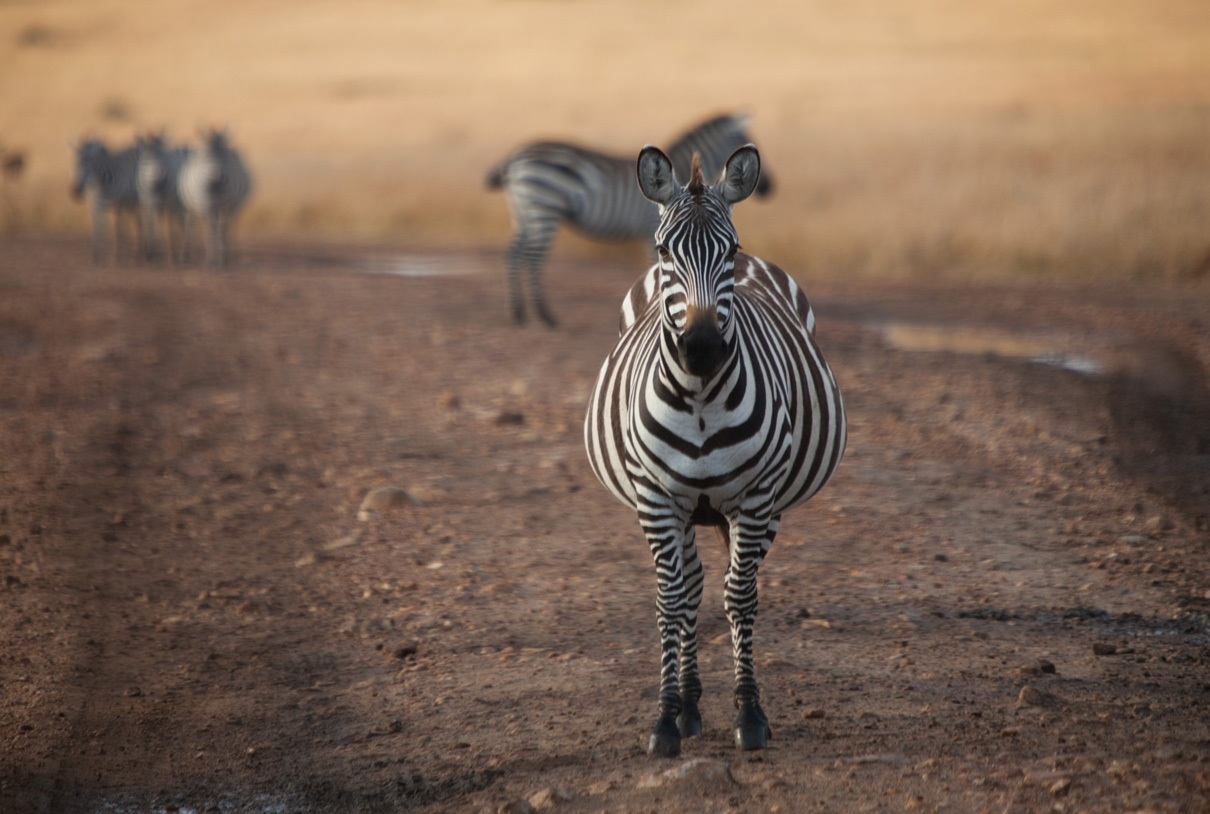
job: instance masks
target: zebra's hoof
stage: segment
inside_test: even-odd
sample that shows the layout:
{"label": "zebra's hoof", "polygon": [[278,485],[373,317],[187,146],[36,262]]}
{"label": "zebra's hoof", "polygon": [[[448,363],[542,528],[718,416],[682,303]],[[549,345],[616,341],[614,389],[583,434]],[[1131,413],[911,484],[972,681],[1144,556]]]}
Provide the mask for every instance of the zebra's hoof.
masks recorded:
{"label": "zebra's hoof", "polygon": [[549,328],[554,328],[558,327],[558,321],[548,309],[544,306],[539,306],[538,311],[538,315],[542,322],[546,324]]}
{"label": "zebra's hoof", "polygon": [[681,736],[675,719],[665,716],[660,718],[650,735],[648,750],[649,755],[655,757],[677,757],[680,753]]}
{"label": "zebra's hoof", "polygon": [[766,717],[758,703],[750,702],[741,706],[734,723],[736,748],[745,751],[760,750],[766,748],[768,739],[772,737],[770,728]]}
{"label": "zebra's hoof", "polygon": [[699,736],[702,734],[702,728],[700,712],[696,704],[685,703],[683,710],[677,718],[677,728],[681,737],[685,738]]}

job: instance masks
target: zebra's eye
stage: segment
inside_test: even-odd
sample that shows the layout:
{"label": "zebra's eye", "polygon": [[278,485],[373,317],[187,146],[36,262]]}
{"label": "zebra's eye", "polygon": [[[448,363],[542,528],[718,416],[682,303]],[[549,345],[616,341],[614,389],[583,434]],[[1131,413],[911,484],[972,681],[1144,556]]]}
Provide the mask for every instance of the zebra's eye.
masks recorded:
{"label": "zebra's eye", "polygon": [[730,247],[727,255],[728,259],[734,259],[734,258],[741,247],[737,242]]}
{"label": "zebra's eye", "polygon": [[656,250],[658,255],[661,260],[669,260],[670,254],[666,246],[662,245],[656,245]]}

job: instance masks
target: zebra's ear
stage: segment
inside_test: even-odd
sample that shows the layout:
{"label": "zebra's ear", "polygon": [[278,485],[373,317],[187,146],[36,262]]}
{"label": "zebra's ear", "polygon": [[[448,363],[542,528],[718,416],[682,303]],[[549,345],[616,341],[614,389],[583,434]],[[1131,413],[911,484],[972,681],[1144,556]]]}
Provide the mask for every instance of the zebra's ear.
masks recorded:
{"label": "zebra's ear", "polygon": [[760,161],[758,151],[752,143],[737,149],[727,160],[722,179],[719,183],[719,189],[725,201],[731,205],[747,199],[756,188],[760,178]]}
{"label": "zebra's ear", "polygon": [[675,177],[671,161],[659,148],[649,145],[643,148],[638,158],[637,169],[638,182],[643,195],[649,200],[661,206],[666,205],[672,198],[678,186]]}

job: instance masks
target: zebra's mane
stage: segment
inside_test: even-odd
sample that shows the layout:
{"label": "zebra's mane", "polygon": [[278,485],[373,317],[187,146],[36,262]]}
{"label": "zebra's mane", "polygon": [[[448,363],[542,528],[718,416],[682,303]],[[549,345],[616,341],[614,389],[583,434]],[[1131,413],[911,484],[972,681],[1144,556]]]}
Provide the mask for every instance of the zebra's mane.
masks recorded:
{"label": "zebra's mane", "polygon": [[701,157],[700,152],[695,151],[692,157],[690,173],[690,179],[686,189],[691,194],[697,198],[705,191],[705,181],[701,167]]}

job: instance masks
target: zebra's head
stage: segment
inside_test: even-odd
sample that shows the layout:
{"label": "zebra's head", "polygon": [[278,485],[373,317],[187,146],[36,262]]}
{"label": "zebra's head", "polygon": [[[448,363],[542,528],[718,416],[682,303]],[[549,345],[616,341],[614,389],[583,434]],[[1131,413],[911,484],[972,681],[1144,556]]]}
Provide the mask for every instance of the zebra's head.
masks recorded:
{"label": "zebra's head", "polygon": [[81,142],[75,145],[76,159],[75,169],[71,189],[72,196],[78,198],[82,196],[89,181],[98,175],[109,159],[109,152],[105,145],[100,140],[93,138]]}
{"label": "zebra's head", "polygon": [[659,206],[661,220],[655,239],[660,276],[658,297],[665,338],[675,352],[681,370],[708,381],[728,359],[734,347],[735,329],[732,313],[735,256],[739,248],[738,236],[731,222],[731,207],[754,193],[760,177],[760,157],[755,147],[749,144],[736,150],[728,159],[718,181],[712,186],[707,184],[696,155],[692,163],[689,182],[681,187],[669,158],[659,149],[648,145],[640,153],[637,169],[639,186],[644,196]]}

